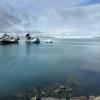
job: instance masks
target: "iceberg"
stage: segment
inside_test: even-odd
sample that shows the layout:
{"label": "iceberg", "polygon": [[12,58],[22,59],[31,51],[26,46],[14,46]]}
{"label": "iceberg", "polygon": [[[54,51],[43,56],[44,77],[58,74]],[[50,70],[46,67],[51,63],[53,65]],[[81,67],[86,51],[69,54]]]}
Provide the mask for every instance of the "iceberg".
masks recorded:
{"label": "iceberg", "polygon": [[2,34],[0,38],[0,43],[3,44],[7,44],[18,43],[19,37],[18,35],[11,35],[4,33],[6,34]]}

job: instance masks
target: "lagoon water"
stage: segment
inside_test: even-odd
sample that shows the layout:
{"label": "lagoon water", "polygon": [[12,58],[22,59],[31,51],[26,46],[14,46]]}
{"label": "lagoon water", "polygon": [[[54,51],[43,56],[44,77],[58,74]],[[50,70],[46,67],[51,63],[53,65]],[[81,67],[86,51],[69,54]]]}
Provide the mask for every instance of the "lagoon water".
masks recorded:
{"label": "lagoon water", "polygon": [[[0,45],[0,95],[4,95],[11,94],[16,91],[23,89],[28,89],[30,86],[42,84],[46,85],[49,84],[66,81],[67,80],[73,77],[73,79],[78,80],[78,82],[76,82],[80,88],[83,88],[83,91],[79,92],[78,93],[79,89],[77,87],[76,92],[81,95],[85,93],[88,95],[92,95],[96,94],[96,95],[100,94],[100,40],[92,39],[69,39],[67,40],[57,40],[52,44],[50,44],[42,43],[38,45],[32,44],[25,44],[25,43],[6,45]],[[80,82],[79,84],[77,83]]]}

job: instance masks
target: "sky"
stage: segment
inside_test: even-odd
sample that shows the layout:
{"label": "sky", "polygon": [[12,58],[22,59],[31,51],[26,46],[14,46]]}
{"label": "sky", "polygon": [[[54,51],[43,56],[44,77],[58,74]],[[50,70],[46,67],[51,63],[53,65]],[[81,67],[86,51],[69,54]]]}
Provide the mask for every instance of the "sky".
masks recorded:
{"label": "sky", "polygon": [[6,31],[13,32],[19,32],[36,31],[45,31],[62,32],[66,32],[70,34],[72,32],[79,33],[79,35],[83,35],[83,33],[86,35],[92,35],[99,36],[100,32],[100,0],[0,0],[0,32],[8,32]]}

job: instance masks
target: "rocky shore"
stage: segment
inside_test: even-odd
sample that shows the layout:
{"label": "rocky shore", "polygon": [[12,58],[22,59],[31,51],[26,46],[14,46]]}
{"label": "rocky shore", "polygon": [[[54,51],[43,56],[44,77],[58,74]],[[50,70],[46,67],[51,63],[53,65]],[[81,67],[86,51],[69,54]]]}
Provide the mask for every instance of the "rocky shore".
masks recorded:
{"label": "rocky shore", "polygon": [[10,95],[5,97],[0,98],[0,100],[7,100],[5,99],[10,100],[100,100],[100,96],[74,96],[73,94],[75,91],[70,87],[66,87],[63,85],[59,85],[59,86],[50,90],[51,89],[45,90],[40,90],[39,88],[35,88],[31,90],[33,91],[21,92],[15,93],[14,95]]}
{"label": "rocky shore", "polygon": [[[63,98],[58,99],[60,98],[46,97],[48,98],[45,97],[40,99],[43,100],[100,100],[100,96],[94,97],[96,96],[91,96],[87,97],[85,96],[82,96],[78,97],[73,97],[69,99]],[[34,97],[29,100],[37,100],[36,97]]]}
{"label": "rocky shore", "polygon": [[[42,85],[43,84],[37,85],[33,85],[25,89],[22,88],[17,91],[14,93],[10,95],[10,94],[5,96],[1,96],[0,94],[0,100],[100,100],[100,96],[96,96],[100,94],[99,93],[99,91],[97,94],[97,91],[93,92],[93,90],[91,93],[87,93],[89,92],[87,88],[86,89],[83,83],[78,80],[74,78],[71,78],[65,81],[60,83],[60,82],[55,83],[54,81],[54,83]],[[94,94],[95,96],[93,96]]]}
{"label": "rocky shore", "polygon": [[[19,94],[19,95],[6,98],[8,100],[100,100],[100,96],[83,96],[75,97],[67,98],[63,98],[49,97],[40,97],[34,96],[30,97],[32,96],[29,97],[29,96],[25,94],[21,95],[23,94]],[[0,100],[5,100],[5,98],[0,98]]]}

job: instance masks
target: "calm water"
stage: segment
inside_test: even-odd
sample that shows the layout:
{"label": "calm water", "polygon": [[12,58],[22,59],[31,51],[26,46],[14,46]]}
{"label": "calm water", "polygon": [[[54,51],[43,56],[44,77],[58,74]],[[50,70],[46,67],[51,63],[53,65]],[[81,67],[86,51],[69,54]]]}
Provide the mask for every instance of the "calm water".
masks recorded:
{"label": "calm water", "polygon": [[30,45],[23,43],[19,44],[5,45],[0,45],[0,94],[2,95],[14,92],[23,88],[30,88],[28,87],[32,85],[45,84],[49,84],[53,82],[62,82],[72,77],[76,80],[80,80],[78,81],[84,84],[79,87],[84,88],[85,93],[87,90],[89,94],[100,94],[100,40],[58,40],[51,44],[47,44],[43,43],[39,45],[31,44]]}

